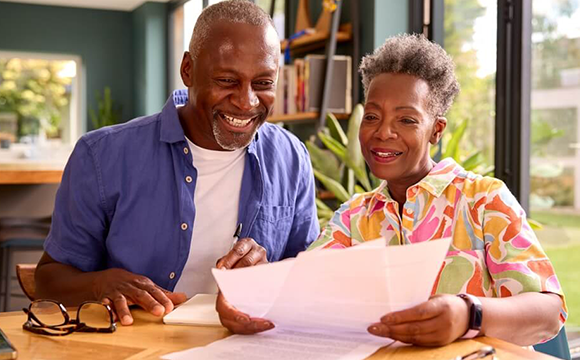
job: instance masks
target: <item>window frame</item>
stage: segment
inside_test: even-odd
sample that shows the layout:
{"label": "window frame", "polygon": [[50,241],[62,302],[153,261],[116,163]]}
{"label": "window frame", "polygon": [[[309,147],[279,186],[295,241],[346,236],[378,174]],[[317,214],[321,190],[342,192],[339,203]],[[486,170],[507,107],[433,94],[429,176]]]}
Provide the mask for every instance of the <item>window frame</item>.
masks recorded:
{"label": "window frame", "polygon": [[[495,128],[494,177],[503,180],[527,213],[529,210],[530,174],[530,144],[531,112],[531,57],[532,7],[531,0],[498,0],[496,83],[495,106]],[[444,47],[444,0],[409,0],[409,31],[423,33],[431,40]],[[430,16],[423,16],[426,10]]]}
{"label": "window frame", "polygon": [[67,127],[66,136],[64,130],[61,140],[63,146],[69,145],[73,146],[77,141],[87,130],[87,96],[81,96],[86,93],[86,83],[84,73],[85,72],[81,57],[76,55],[50,53],[32,52],[10,51],[0,50],[0,57],[8,58],[36,59],[54,61],[74,61],[76,64],[76,75],[72,81],[70,105],[71,109],[71,119],[76,119],[76,121],[71,121]]}

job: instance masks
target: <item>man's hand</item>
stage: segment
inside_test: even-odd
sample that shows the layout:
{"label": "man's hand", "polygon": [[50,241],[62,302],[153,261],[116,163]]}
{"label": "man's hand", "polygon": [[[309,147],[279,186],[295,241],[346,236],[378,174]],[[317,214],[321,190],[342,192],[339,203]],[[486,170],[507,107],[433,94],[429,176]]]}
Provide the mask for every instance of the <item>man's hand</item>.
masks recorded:
{"label": "man's hand", "polygon": [[251,238],[244,238],[237,241],[228,253],[217,261],[216,267],[219,269],[227,269],[240,268],[252,266],[265,263],[268,263],[266,250]]}
{"label": "man's hand", "polygon": [[246,314],[239,311],[228,302],[227,301],[221,292],[219,292],[216,303],[216,309],[219,315],[222,325],[235,334],[245,334],[247,335],[262,332],[274,328],[274,324],[267,320],[259,318],[251,318]]}
{"label": "man's hand", "polygon": [[387,314],[380,319],[380,323],[373,324],[367,329],[371,334],[390,338],[403,342],[423,346],[439,346],[448,344],[460,337],[467,331],[469,312],[466,302],[455,295],[434,295],[427,301],[412,308]]}
{"label": "man's hand", "polygon": [[172,311],[175,305],[182,303],[187,299],[185,293],[173,293],[159,287],[148,278],[143,276],[137,275],[122,269],[109,269],[101,272],[95,280],[93,289],[95,298],[111,306],[122,325],[130,325],[134,322],[129,309],[129,305],[137,305],[152,314],[159,317],[164,315]]}

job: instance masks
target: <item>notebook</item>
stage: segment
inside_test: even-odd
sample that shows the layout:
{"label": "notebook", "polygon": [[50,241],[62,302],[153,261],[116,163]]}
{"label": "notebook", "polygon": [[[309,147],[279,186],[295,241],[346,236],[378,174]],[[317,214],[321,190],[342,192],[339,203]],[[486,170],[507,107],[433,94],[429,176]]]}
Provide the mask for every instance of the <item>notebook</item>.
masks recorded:
{"label": "notebook", "polygon": [[198,294],[193,297],[178,307],[170,313],[163,317],[164,324],[181,325],[192,325],[215,326],[221,326],[218,314],[215,307],[217,296],[216,294]]}

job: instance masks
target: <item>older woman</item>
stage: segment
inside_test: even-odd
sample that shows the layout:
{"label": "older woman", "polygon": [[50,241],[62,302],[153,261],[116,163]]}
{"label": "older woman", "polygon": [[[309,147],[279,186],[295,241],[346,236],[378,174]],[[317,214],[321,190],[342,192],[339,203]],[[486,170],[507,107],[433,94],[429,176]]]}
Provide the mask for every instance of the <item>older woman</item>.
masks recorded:
{"label": "older woman", "polygon": [[431,159],[429,148],[440,141],[447,122],[444,117],[459,90],[452,61],[442,48],[420,36],[402,35],[389,39],[371,55],[364,57],[360,69],[366,94],[365,110],[359,134],[363,154],[373,174],[384,181],[375,191],[356,196],[341,206],[316,242],[309,249],[349,247],[382,236],[392,245],[405,245],[452,236],[452,244],[433,289],[433,295],[428,301],[413,308],[385,315],[367,329],[373,334],[419,345],[442,345],[461,337],[472,337],[483,334],[523,345],[535,344],[556,335],[567,316],[562,291],[551,264],[526,220],[526,214],[502,181],[489,177],[483,177],[467,171],[451,159],[445,159],[437,163]]}
{"label": "older woman", "polygon": [[[350,247],[380,237],[386,238],[389,245],[404,245],[452,237],[452,243],[429,300],[412,308],[387,314],[367,328],[370,333],[414,344],[430,346],[447,344],[457,339],[486,335],[523,345],[531,345],[553,337],[564,323],[567,314],[562,291],[551,264],[526,220],[524,211],[504,184],[499,180],[474,174],[465,170],[451,159],[445,159],[437,163],[430,157],[430,146],[439,142],[448,122],[444,117],[459,90],[452,61],[442,48],[421,36],[401,35],[389,39],[371,55],[364,57],[360,68],[366,95],[365,111],[359,134],[363,155],[373,174],[384,181],[378,188],[368,193],[358,194],[341,206],[310,250]],[[217,304],[223,322],[234,332],[250,333],[271,328],[272,324],[262,319],[252,319],[230,307],[222,298]]]}

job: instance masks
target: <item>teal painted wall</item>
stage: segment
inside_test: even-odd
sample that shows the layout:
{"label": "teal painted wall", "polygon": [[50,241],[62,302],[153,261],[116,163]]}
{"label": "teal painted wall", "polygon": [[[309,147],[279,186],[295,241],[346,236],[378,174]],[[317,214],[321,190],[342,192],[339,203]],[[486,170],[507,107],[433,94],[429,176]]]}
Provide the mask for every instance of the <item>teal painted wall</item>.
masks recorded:
{"label": "teal painted wall", "polygon": [[376,48],[383,44],[388,37],[402,33],[408,32],[409,26],[409,5],[408,0],[391,0],[387,1],[383,0],[375,0],[373,16],[374,14],[374,48]]}
{"label": "teal painted wall", "polygon": [[[95,93],[102,92],[106,85],[111,88],[113,99],[122,106],[124,121],[133,117],[133,74],[131,70],[133,65],[131,13],[127,12],[24,4],[0,2],[0,50],[49,53],[76,55],[82,57],[84,81],[86,85],[86,98],[87,110],[91,108],[96,109]],[[87,129],[91,129],[90,120],[86,120],[89,122]]]}
{"label": "teal painted wall", "polygon": [[167,97],[167,57],[168,53],[167,42],[167,4],[162,3],[146,2],[132,12],[133,30],[133,40],[135,61],[134,68],[134,79],[135,99],[134,104],[135,116],[149,115],[160,111]]}

